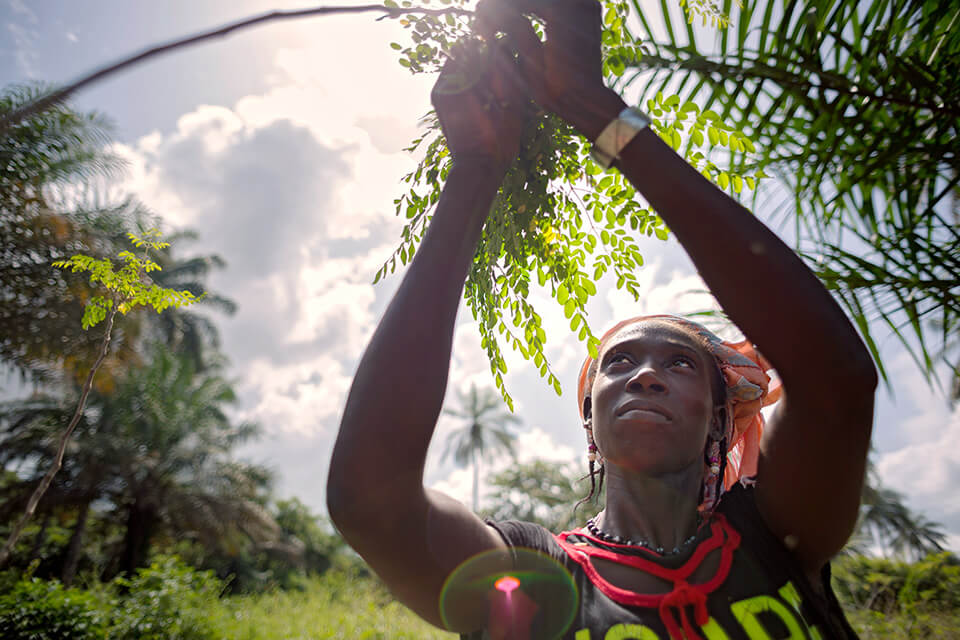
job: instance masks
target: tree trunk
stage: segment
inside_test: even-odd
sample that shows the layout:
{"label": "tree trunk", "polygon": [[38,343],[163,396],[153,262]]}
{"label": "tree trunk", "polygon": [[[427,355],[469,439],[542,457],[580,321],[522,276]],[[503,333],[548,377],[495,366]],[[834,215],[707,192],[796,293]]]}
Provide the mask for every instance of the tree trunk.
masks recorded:
{"label": "tree trunk", "polygon": [[63,585],[67,587],[71,586],[73,580],[78,566],[82,543],[88,519],[90,508],[90,501],[88,500],[79,505],[76,522],[68,545],[67,552],[64,562],[61,576]]}
{"label": "tree trunk", "polygon": [[474,452],[473,457],[473,490],[472,495],[473,511],[478,512],[478,494],[479,472],[479,468],[480,458]]}
{"label": "tree trunk", "polygon": [[40,529],[37,534],[28,556],[28,563],[33,562],[38,556],[46,539],[48,526],[52,515],[50,511],[45,512],[42,520]]}
{"label": "tree trunk", "polygon": [[130,576],[139,568],[145,565],[151,535],[157,518],[153,508],[144,507],[140,502],[134,502],[129,509],[125,533],[119,566],[119,572],[124,575]]}

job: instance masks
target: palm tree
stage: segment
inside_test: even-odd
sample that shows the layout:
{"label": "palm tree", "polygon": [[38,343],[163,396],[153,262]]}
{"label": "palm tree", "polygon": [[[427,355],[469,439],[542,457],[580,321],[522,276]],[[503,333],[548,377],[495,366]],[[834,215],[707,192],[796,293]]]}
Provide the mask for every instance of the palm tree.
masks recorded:
{"label": "palm tree", "polygon": [[898,555],[917,560],[929,554],[943,551],[946,536],[939,524],[929,521],[923,516],[914,512],[905,505],[903,496],[898,492],[881,486],[879,476],[872,463],[868,463],[867,481],[864,485],[861,501],[861,510],[853,540],[852,550],[863,552],[869,545],[878,545],[885,555]]}
{"label": "palm tree", "polygon": [[117,569],[127,574],[144,564],[153,537],[165,531],[175,536],[196,538],[208,546],[236,544],[238,534],[256,542],[267,542],[280,532],[264,507],[271,475],[265,468],[233,460],[232,449],[259,434],[256,424],[233,424],[225,409],[237,399],[232,387],[214,368],[198,373],[190,360],[157,347],[148,366],[132,371],[117,389],[113,447],[108,453],[124,489],[116,508],[125,520],[125,535]]}
{"label": "palm tree", "polygon": [[[111,176],[119,167],[119,161],[105,150],[110,125],[101,115],[77,113],[63,106],[58,106],[12,128],[0,140],[0,266],[0,358],[22,373],[41,376],[52,362],[62,363],[74,356],[91,363],[100,338],[81,330],[78,320],[82,313],[87,289],[84,276],[54,272],[50,264],[82,250],[103,258],[101,238],[81,221],[58,209],[55,192],[59,186],[100,176]],[[13,85],[0,92],[0,113],[8,112],[42,95],[43,87]]]}
{"label": "palm tree", "polygon": [[443,413],[463,420],[466,424],[448,435],[442,459],[445,460],[451,457],[457,466],[473,465],[472,507],[474,511],[478,511],[479,471],[480,462],[498,452],[504,451],[514,457],[513,442],[515,436],[507,428],[507,424],[518,424],[520,420],[506,409],[499,393],[489,388],[478,389],[473,383],[467,393],[458,392],[460,410],[444,408]]}
{"label": "palm tree", "polygon": [[[82,331],[79,320],[91,292],[85,276],[51,268],[51,262],[81,252],[101,259],[130,248],[127,234],[160,225],[156,217],[131,196],[118,201],[104,196],[97,180],[116,176],[123,165],[106,150],[111,126],[101,115],[78,113],[61,104],[12,128],[0,138],[0,235],[4,240],[0,245],[0,360],[37,379],[53,379],[65,368],[84,376],[101,343],[97,332]],[[100,374],[100,384],[109,386],[110,380],[129,364],[139,362],[142,344],[160,338],[176,351],[190,355],[200,369],[205,365],[204,354],[219,345],[216,328],[208,318],[194,310],[170,309],[163,314],[137,312],[115,333],[113,353]],[[204,281],[213,269],[225,266],[217,255],[184,257],[174,256],[169,249],[153,257],[163,270],[152,275],[158,284],[199,295],[205,291]],[[43,93],[42,87],[14,87],[0,92],[0,114],[27,103]],[[234,313],[234,302],[208,291],[200,304],[223,312]],[[179,246],[179,241],[195,239],[195,232],[181,231],[166,239]]]}
{"label": "palm tree", "polygon": [[[109,403],[94,389],[86,412],[82,415],[76,431],[81,437],[69,442],[63,465],[51,484],[38,508],[44,519],[55,513],[60,517],[73,515],[74,521],[60,571],[61,580],[69,587],[77,570],[94,500],[112,500],[117,494],[118,487],[101,458],[110,434],[102,427],[109,422]],[[36,393],[28,399],[0,404],[0,468],[7,469],[18,467],[33,468],[33,474],[13,473],[13,480],[0,490],[0,521],[10,522],[24,510],[29,497],[56,454],[57,437],[74,411],[73,394],[61,397]]]}
{"label": "palm tree", "polygon": [[[762,0],[734,10],[732,0],[721,3],[732,21],[708,45],[698,41],[693,27],[664,9],[665,30],[644,16],[640,1],[632,0],[640,27],[633,35],[645,52],[639,57],[632,48],[625,54],[633,71],[623,76],[623,82],[641,84],[641,105],[660,89],[712,109],[753,138],[759,151],[755,155],[737,154],[742,169],[757,164],[778,176],[789,192],[776,209],[793,218],[799,242],[816,274],[840,299],[859,326],[886,377],[869,321],[879,319],[899,338],[924,373],[932,379],[946,343],[960,332],[960,229],[948,217],[949,196],[960,182],[960,157],[956,141],[960,135],[960,7],[906,0],[809,0],[805,2]],[[960,361],[949,367],[960,376]]]}
{"label": "palm tree", "polygon": [[[237,399],[231,386],[213,366],[198,374],[191,360],[160,347],[155,347],[148,362],[118,379],[116,389],[92,394],[57,483],[57,494],[79,511],[70,546],[79,550],[86,513],[93,501],[122,523],[124,536],[109,573],[129,573],[145,563],[150,546],[160,535],[175,539],[195,539],[209,548],[234,548],[246,540],[256,544],[276,544],[280,530],[265,509],[271,476],[265,468],[232,459],[232,449],[258,434],[257,425],[232,423],[225,408]],[[43,462],[53,456],[50,434],[61,428],[60,414],[69,403],[52,396],[32,399],[5,407],[0,422],[5,427],[0,434],[0,460],[6,468],[17,460],[36,470],[37,479],[29,476],[22,483],[30,490],[45,468]],[[68,556],[64,566],[65,578],[76,568],[76,559]]]}

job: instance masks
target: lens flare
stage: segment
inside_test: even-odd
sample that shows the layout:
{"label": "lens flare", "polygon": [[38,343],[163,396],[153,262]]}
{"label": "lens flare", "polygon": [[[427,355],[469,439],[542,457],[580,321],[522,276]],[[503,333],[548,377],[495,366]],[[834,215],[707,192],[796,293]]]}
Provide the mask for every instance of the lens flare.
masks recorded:
{"label": "lens flare", "polygon": [[515,549],[511,552],[489,551],[470,558],[453,571],[442,589],[440,597],[440,611],[444,624],[450,629],[487,629],[493,637],[502,637],[517,640],[547,640],[562,636],[572,623],[578,606],[579,595],[571,574],[561,563],[545,554],[527,549]]}
{"label": "lens flare", "polygon": [[508,594],[520,586],[519,580],[512,576],[505,576],[498,579],[494,584],[495,588],[503,592]]}

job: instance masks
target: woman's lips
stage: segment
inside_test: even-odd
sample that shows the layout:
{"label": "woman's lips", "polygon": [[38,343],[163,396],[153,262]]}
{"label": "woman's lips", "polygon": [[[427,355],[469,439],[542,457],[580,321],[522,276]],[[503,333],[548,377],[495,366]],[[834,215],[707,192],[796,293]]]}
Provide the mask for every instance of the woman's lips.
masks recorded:
{"label": "woman's lips", "polygon": [[670,415],[664,410],[659,407],[640,402],[628,402],[617,411],[617,416],[626,418],[658,422],[667,422],[671,421]]}
{"label": "woman's lips", "polygon": [[661,422],[669,422],[669,419],[663,414],[654,410],[646,409],[629,409],[620,414],[620,417],[630,419],[641,419],[646,421]]}

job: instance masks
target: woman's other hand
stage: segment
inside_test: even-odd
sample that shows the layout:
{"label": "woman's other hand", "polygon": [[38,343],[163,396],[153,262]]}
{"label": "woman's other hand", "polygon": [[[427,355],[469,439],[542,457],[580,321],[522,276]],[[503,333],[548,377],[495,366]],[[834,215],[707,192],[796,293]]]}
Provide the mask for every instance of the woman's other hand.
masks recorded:
{"label": "woman's other hand", "polygon": [[519,153],[520,138],[525,116],[530,112],[530,99],[514,58],[499,42],[492,40],[485,44],[477,40],[471,40],[461,45],[445,65],[432,91],[431,98],[453,159],[455,163],[478,162],[500,172],[505,171]]}
{"label": "woman's other hand", "polygon": [[[601,4],[596,0],[482,0],[477,10],[480,31],[489,38],[498,31],[506,33],[518,51],[519,67],[534,99],[542,106],[558,115],[593,141],[606,125],[616,117],[625,105],[617,93],[605,86],[602,73],[601,35],[602,31]],[[528,18],[528,14],[542,19],[545,24],[546,40],[541,42]]]}

